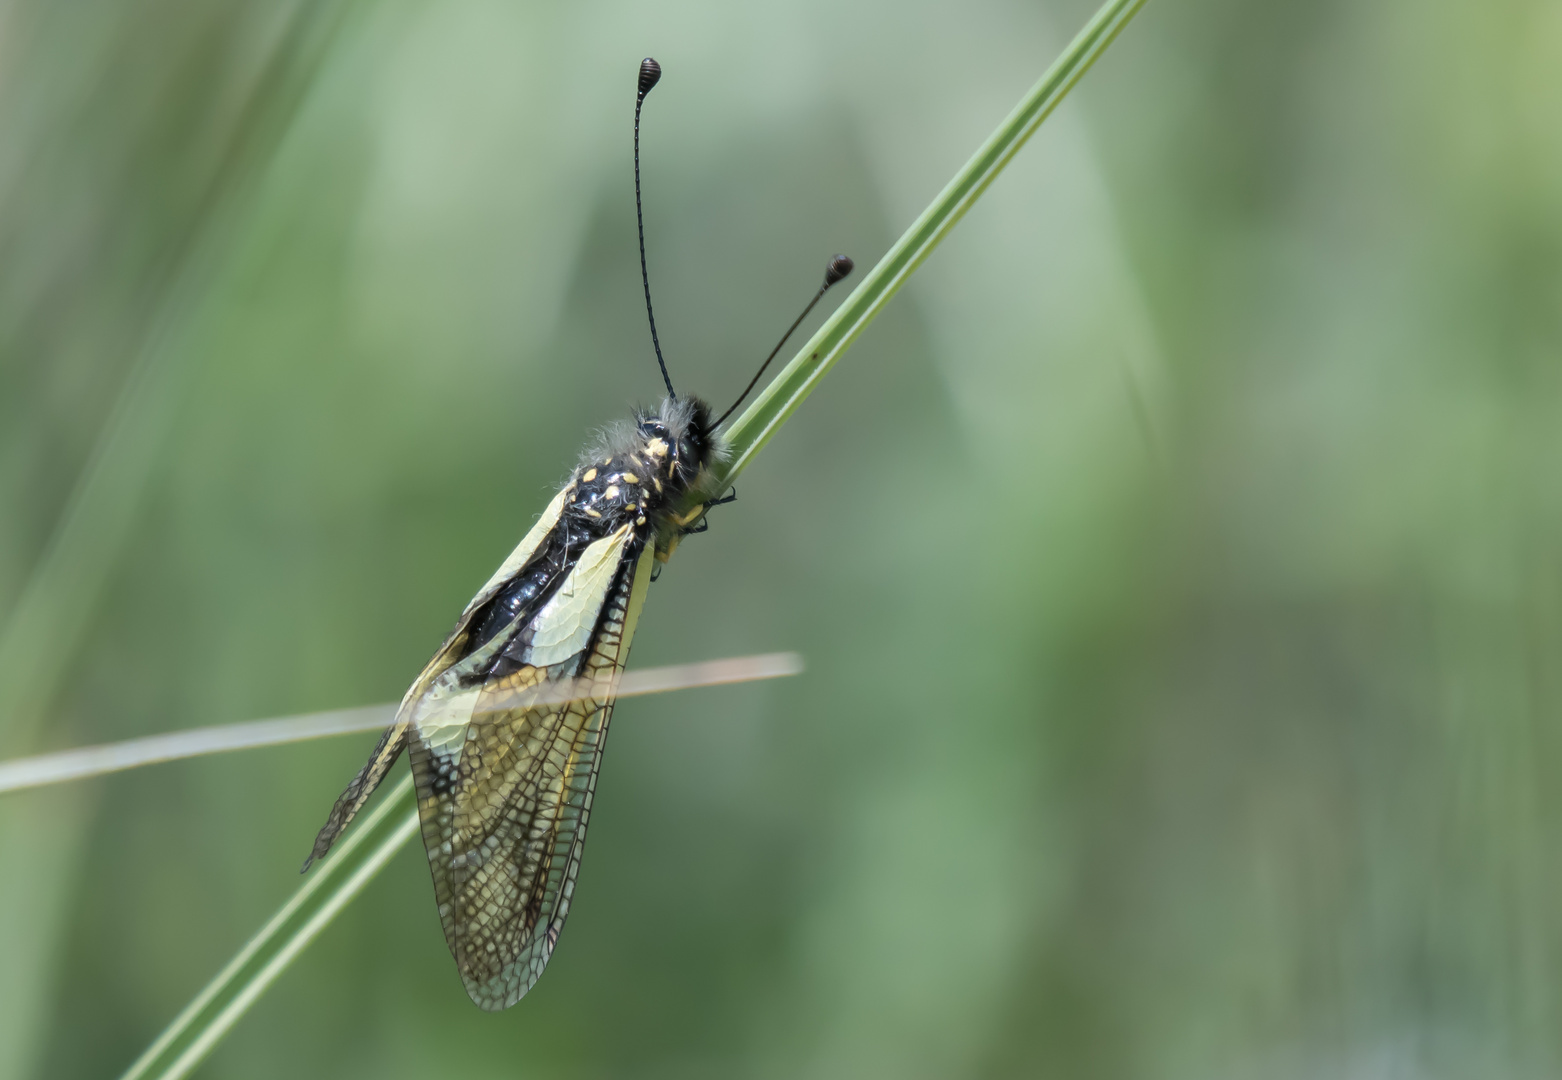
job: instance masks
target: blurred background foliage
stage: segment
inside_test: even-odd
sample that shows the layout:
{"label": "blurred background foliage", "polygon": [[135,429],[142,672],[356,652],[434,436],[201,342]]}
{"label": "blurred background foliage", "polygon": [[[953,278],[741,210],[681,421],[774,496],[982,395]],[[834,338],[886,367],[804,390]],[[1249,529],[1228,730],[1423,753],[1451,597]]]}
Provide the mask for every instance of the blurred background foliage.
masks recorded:
{"label": "blurred background foliage", "polygon": [[[216,1050],[202,1076],[1531,1077],[1561,1068],[1562,860],[1558,856],[1562,618],[1562,124],[1562,8],[1545,0],[1274,4],[1161,0],[1151,5],[746,475],[739,500],[682,550],[654,591],[634,653],[638,665],[797,648],[811,664],[802,679],[626,703],[617,716],[574,913],[547,975],[516,1009],[490,1017],[467,1003],[440,935],[421,853],[409,848]],[[1091,9],[1082,2],[583,3],[8,0],[0,18],[0,713],[8,755],[190,726],[395,699],[570,466],[585,433],[658,392],[638,294],[628,147],[635,64],[650,53],[667,69],[645,118],[647,236],[664,341],[679,384],[726,405],[839,249],[870,265],[1043,70]],[[0,802],[0,1077],[99,1077],[122,1070],[291,891],[314,829],[372,740],[352,738],[171,766]]]}

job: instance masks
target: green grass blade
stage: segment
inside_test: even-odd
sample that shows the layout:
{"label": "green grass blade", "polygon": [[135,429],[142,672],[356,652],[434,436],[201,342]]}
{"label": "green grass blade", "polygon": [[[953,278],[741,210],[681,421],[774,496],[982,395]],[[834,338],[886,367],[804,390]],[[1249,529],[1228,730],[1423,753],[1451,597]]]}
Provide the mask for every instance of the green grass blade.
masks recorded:
{"label": "green grass blade", "polygon": [[[727,431],[733,452],[717,481],[724,487],[737,476],[968,209],[1113,40],[1146,0],[1108,0],[1052,67],[823,326]],[[287,904],[125,1074],[126,1079],[183,1077],[201,1060],[244,1011],[340,909],[344,907],[416,829],[409,777],[394,790]]]}
{"label": "green grass blade", "polygon": [[727,430],[732,451],[712,490],[724,490],[741,472],[972,205],[1138,11],[1146,0],[1108,0],[1046,73],[931,204],[873,268],[802,349]]}
{"label": "green grass blade", "polygon": [[411,775],[407,775],[325,860],[317,864],[298,891],[191,1003],[124,1074],[124,1080],[183,1077],[193,1070],[246,1010],[317,935],[350,902],[418,829]]}

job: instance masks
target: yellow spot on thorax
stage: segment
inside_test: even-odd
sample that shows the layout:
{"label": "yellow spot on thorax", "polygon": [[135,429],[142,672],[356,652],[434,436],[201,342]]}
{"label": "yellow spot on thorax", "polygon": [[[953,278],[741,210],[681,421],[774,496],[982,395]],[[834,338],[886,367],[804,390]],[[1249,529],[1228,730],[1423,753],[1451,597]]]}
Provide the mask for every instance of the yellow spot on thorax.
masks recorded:
{"label": "yellow spot on thorax", "polygon": [[646,452],[655,457],[665,457],[669,451],[669,445],[659,437],[650,439],[646,445]]}
{"label": "yellow spot on thorax", "polygon": [[581,478],[583,482],[591,482],[596,478],[598,471],[596,467],[593,467],[583,474]]}

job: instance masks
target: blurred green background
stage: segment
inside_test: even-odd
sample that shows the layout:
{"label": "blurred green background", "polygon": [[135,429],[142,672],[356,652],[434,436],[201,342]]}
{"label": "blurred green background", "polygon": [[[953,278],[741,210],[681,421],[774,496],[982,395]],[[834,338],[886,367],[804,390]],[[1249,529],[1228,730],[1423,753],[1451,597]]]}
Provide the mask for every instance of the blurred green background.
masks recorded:
{"label": "blurred green background", "polygon": [[[646,606],[636,666],[796,648],[810,665],[799,679],[626,702],[616,718],[573,915],[547,974],[522,1004],[497,1016],[469,1005],[441,939],[422,853],[409,847],[236,1028],[199,1073],[209,1077],[1539,1077],[1562,1070],[1562,792],[1562,484],[1562,8],[1550,0],[1257,3],[1155,0],[742,479],[740,500],[679,552]],[[12,0],[0,12],[0,715],[7,754],[396,698],[571,465],[586,432],[659,393],[638,293],[628,135],[637,60],[655,54],[667,71],[645,114],[647,237],[662,337],[679,384],[726,405],[839,250],[870,266],[1040,74],[1092,9],[1081,1],[630,3]],[[365,736],[155,768],[0,802],[0,1079],[117,1075],[291,892],[314,829],[373,741]]]}

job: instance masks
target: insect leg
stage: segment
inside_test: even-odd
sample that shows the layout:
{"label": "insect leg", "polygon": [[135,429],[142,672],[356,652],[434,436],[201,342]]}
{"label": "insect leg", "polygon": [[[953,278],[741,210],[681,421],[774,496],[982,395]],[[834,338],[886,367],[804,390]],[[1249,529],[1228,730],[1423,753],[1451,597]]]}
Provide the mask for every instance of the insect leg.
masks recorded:
{"label": "insect leg", "polygon": [[690,527],[683,528],[681,535],[685,536],[698,534],[708,531],[709,527],[707,516],[710,509],[714,507],[728,504],[737,500],[737,493],[735,487],[726,496],[708,502],[703,508],[697,523]]}

